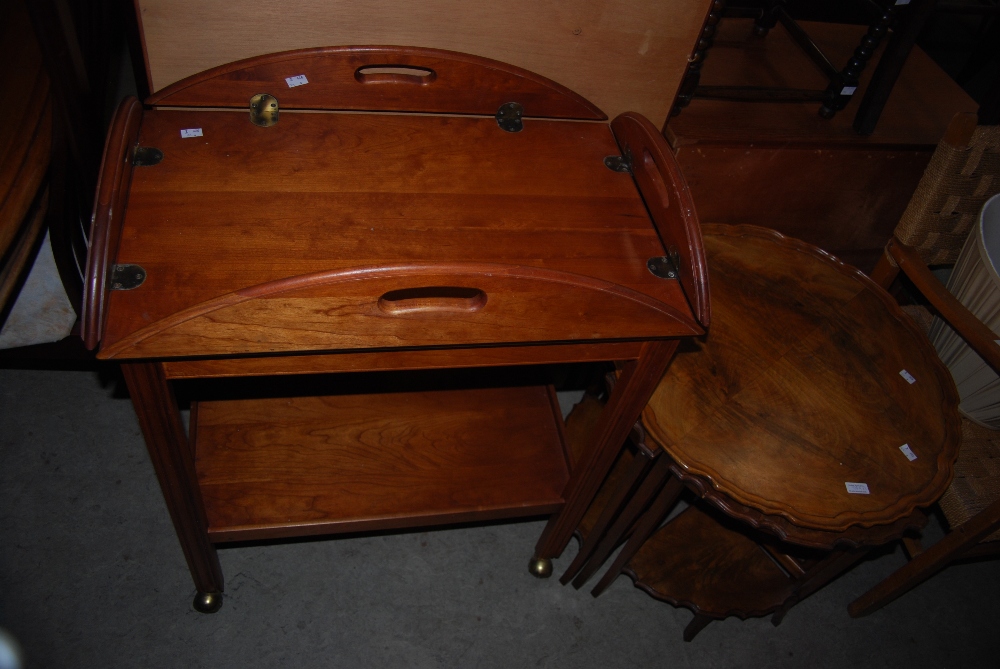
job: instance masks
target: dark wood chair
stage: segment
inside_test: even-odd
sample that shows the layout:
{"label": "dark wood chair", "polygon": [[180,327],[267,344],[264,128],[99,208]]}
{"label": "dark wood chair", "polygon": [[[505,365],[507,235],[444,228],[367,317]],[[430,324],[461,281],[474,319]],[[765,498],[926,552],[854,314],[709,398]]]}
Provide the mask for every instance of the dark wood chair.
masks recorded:
{"label": "dark wood chair", "polygon": [[670,116],[675,116],[695,98],[752,102],[820,102],[819,116],[831,118],[852,100],[859,87],[861,74],[887,34],[891,34],[871,80],[865,90],[855,118],[854,127],[858,134],[869,135],[873,133],[889,96],[920,31],[938,0],[915,0],[904,2],[889,0],[869,0],[873,16],[869,28],[849,60],[842,68],[838,68],[785,8],[786,0],[767,0],[763,9],[749,14],[756,15],[754,34],[762,38],[779,23],[801,48],[804,54],[829,82],[824,90],[805,90],[751,86],[714,86],[700,84],[702,65],[712,45],[719,21],[726,15],[747,15],[746,10],[727,10],[726,0],[714,0],[682,81]]}
{"label": "dark wood chair", "polygon": [[[907,211],[871,277],[889,289],[901,271],[935,311],[992,367],[1000,373],[1000,350],[995,343],[997,336],[951,295],[929,269],[928,265],[953,265],[986,199],[1000,192],[1000,126],[976,126],[975,115],[958,115],[935,153]],[[919,541],[903,541],[911,561],[849,605],[850,615],[860,617],[876,611],[953,562],[1000,555],[1000,434],[963,418],[963,441],[953,482],[938,504],[951,529],[943,539],[925,550]]]}

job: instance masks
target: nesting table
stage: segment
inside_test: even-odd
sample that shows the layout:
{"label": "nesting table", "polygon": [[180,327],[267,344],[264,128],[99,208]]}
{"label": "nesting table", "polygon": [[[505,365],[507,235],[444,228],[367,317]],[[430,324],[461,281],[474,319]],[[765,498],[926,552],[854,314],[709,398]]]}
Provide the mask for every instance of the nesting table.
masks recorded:
{"label": "nesting table", "polygon": [[[857,270],[811,246],[769,230],[748,226],[704,225],[703,232],[713,291],[713,327],[705,338],[685,344],[642,413],[640,448],[620,488],[636,489],[617,521],[607,512],[580,553],[592,560],[576,582],[579,587],[631,527],[632,535],[594,592],[599,593],[624,569],[640,588],[661,599],[691,608],[697,614],[684,636],[688,640],[711,620],[733,615],[744,617],[775,612],[775,623],[793,605],[861,558],[870,547],[891,541],[926,521],[919,508],[933,504],[949,484],[961,437],[954,382],[927,340],[889,295]],[[694,492],[699,500],[659,527],[684,487]]]}
{"label": "nesting table", "polygon": [[[533,573],[544,577],[567,543],[681,339],[702,334],[710,320],[701,233],[689,193],[662,136],[644,117],[625,113],[609,125],[598,108],[555,82],[503,63],[446,51],[392,47],[331,47],[273,54],[216,68],[174,84],[146,101],[126,100],[118,111],[108,138],[91,237],[84,322],[84,337],[101,359],[120,361],[144,437],[197,590],[195,608],[207,612],[219,609],[224,583],[215,548],[221,542],[372,530],[552,513],[531,561]],[[541,364],[616,361],[623,377],[581,457],[569,457],[553,389],[532,372]],[[184,427],[175,394],[177,383],[193,382],[189,430]]]}

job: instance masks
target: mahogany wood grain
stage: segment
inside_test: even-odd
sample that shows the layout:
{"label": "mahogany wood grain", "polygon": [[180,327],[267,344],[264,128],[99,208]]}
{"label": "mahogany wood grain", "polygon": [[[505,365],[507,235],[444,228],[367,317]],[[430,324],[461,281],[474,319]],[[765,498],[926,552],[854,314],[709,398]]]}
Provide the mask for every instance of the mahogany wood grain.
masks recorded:
{"label": "mahogany wood grain", "polygon": [[[700,329],[683,311],[614,284],[567,273],[493,263],[441,264],[418,264],[359,268],[304,276],[240,290],[176,313],[101,349],[100,358],[156,357],[183,354],[209,355],[334,349],[387,348],[397,346],[444,346],[456,341],[465,344],[514,343],[700,334]],[[394,313],[382,308],[380,296],[399,291],[428,294],[441,290],[477,290],[483,295],[480,309],[451,309],[443,299],[441,305]],[[608,315],[597,323],[595,314]]]}
{"label": "mahogany wood grain", "polygon": [[[568,118],[602,120],[608,118],[596,106],[562,85],[533,73],[498,61],[456,52],[436,49],[390,46],[345,46],[306,49],[269,54],[227,64],[188,77],[152,95],[145,103],[153,105],[192,107],[235,107],[247,110],[250,98],[263,91],[278,98],[280,109],[304,109],[392,111],[494,115],[503,104],[513,102],[521,103],[526,117]],[[286,83],[286,77],[305,76],[309,83],[292,87]]]}
{"label": "mahogany wood grain", "polygon": [[656,598],[717,620],[732,615],[743,618],[766,615],[776,610],[793,594],[793,582],[758,544],[746,535],[725,526],[696,506],[690,506],[649,538],[624,569],[636,586]]}
{"label": "mahogany wood grain", "polygon": [[[646,269],[645,260],[665,253],[630,177],[607,169],[602,159],[619,151],[606,125],[528,119],[521,133],[504,133],[493,119],[361,114],[286,114],[274,128],[256,128],[242,112],[146,111],[138,143],[164,151],[162,163],[134,171],[116,263],[137,263],[147,270],[147,281],[135,290],[114,292],[100,357],[173,356],[345,348],[680,336],[700,332],[676,281],[657,278]],[[481,310],[389,313],[378,307],[380,296],[397,289],[478,289],[486,294]],[[204,137],[183,139],[179,130],[202,127]]]}
{"label": "mahogany wood grain", "polygon": [[200,593],[221,593],[225,585],[216,550],[206,533],[207,523],[205,509],[195,467],[193,453],[183,428],[175,397],[159,363],[150,362],[123,363],[122,369],[147,447],[167,506],[196,587]]}
{"label": "mahogany wood grain", "polygon": [[547,388],[497,388],[200,402],[198,406],[197,469],[212,541],[226,541],[391,528],[550,513],[562,506],[562,489],[568,477],[568,467]]}
{"label": "mahogany wood grain", "polygon": [[364,3],[334,2],[327,0],[286,0],[280,4],[253,0],[236,5],[224,0],[136,0],[144,41],[143,45],[154,91],[191,75],[225,64],[262,54],[327,45],[360,44],[415,45],[462,52],[510,63],[557,81],[596,103],[612,117],[629,109],[645,114],[659,126],[665,119],[708,9],[708,0],[631,1],[627,0],[578,0],[572,3],[529,0],[511,0],[500,7],[493,2],[457,0],[373,0]]}
{"label": "mahogany wood grain", "polygon": [[695,316],[701,325],[708,328],[711,319],[708,278],[698,218],[689,188],[672,152],[660,133],[647,119],[635,113],[626,113],[617,117],[611,126],[623,156],[629,157],[633,177],[651,216],[661,241],[668,255],[677,254],[679,278]]}
{"label": "mahogany wood grain", "polygon": [[641,342],[600,342],[579,344],[562,344],[442,349],[438,348],[351,352],[331,352],[309,355],[224,358],[206,358],[164,361],[163,365],[168,378],[175,379],[251,376],[278,376],[282,375],[377,370],[410,370],[566,363],[636,359],[640,354]]}
{"label": "mahogany wood grain", "polygon": [[109,288],[108,273],[116,258],[121,237],[133,168],[132,157],[142,117],[142,107],[135,97],[127,97],[119,105],[109,131],[103,155],[89,237],[90,243],[84,280],[84,300],[81,318],[83,339],[88,349],[95,349],[101,340],[106,321]]}
{"label": "mahogany wood grain", "polygon": [[[642,414],[649,437],[662,446],[685,472],[711,481],[711,486],[739,503],[805,528],[834,532],[893,523],[936,500],[949,483],[960,437],[956,390],[950,376],[922,335],[888,295],[860,273],[815,248],[766,230],[750,227],[705,226],[705,237],[716,317],[708,337],[692,352],[679,355]],[[848,494],[845,482],[867,483],[870,495]],[[899,450],[906,443],[918,457],[911,463]],[[899,374],[903,369],[917,380],[911,385]]]}
{"label": "mahogany wood grain", "polygon": [[[135,396],[137,411],[162,429],[174,458],[183,440],[175,438],[176,404],[159,398],[170,390],[166,379],[373,370],[513,365],[624,358],[622,375],[571,476],[555,404],[548,388],[446,390],[237,399],[197,398],[192,432],[199,479],[174,477],[168,497],[178,529],[195,574],[210,566],[201,547],[219,541],[376,529],[553,513],[535,554],[547,559],[561,553],[677,347],[676,338],[704,333],[678,281],[655,277],[645,261],[667,253],[633,180],[603,164],[620,151],[608,124],[527,118],[520,133],[504,132],[493,118],[286,110],[273,128],[253,126],[246,111],[171,109],[138,110],[122,107],[107,152],[95,230],[104,250],[91,255],[91,276],[103,279],[114,264],[136,263],[148,272],[144,284],[131,290],[90,291],[96,314],[108,313],[105,327],[90,330],[103,358],[159,361],[133,364],[136,387],[156,390]],[[162,150],[162,162],[133,170],[122,165],[124,147],[136,144]],[[415,85],[407,73],[382,72],[374,86]],[[668,189],[677,176],[669,171],[658,175]],[[198,137],[183,138],[180,130],[199,128]]]}

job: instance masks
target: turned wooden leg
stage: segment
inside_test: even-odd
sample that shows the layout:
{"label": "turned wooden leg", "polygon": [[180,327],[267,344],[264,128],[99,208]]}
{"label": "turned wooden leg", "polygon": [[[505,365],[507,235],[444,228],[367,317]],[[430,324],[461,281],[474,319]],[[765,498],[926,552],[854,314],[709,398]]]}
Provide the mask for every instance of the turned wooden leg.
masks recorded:
{"label": "turned wooden leg", "polygon": [[678,346],[678,340],[645,342],[638,359],[625,364],[596,428],[594,440],[575,467],[564,491],[565,505],[551,517],[537,544],[532,565],[540,561],[549,562],[563,552],[623,446],[630,431],[662,377]]}
{"label": "turned wooden leg", "polygon": [[208,538],[206,521],[192,453],[186,437],[175,398],[160,363],[123,363],[122,369],[156,474],[191,574],[198,592],[194,604],[196,609],[205,613],[216,612],[221,605],[224,580],[215,547]]}
{"label": "turned wooden leg", "polygon": [[[667,482],[644,515],[639,519],[631,535],[611,566],[591,592],[592,596],[597,597],[616,579],[623,569],[659,527],[676,502],[683,489],[683,485],[678,478],[670,476]],[[661,467],[666,470],[669,459],[661,456],[650,475],[650,479],[659,474],[657,470]]]}

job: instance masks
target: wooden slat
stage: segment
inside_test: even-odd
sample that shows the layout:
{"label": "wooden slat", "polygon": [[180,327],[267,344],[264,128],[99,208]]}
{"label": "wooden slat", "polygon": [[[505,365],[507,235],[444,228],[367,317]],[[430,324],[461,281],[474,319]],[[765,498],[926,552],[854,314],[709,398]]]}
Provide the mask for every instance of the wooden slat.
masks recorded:
{"label": "wooden slat", "polygon": [[166,361],[163,365],[168,378],[179,379],[328,373],[367,370],[410,370],[564,363],[633,359],[638,358],[641,342],[603,342],[597,343],[533,346],[459,348],[455,349],[425,349],[366,352],[342,352],[316,355],[178,360]]}
{"label": "wooden slat", "polygon": [[405,393],[199,402],[197,434],[197,469],[212,540],[221,541],[400,527],[549,513],[563,505],[561,493],[569,472],[545,386],[526,388],[474,389]]}

